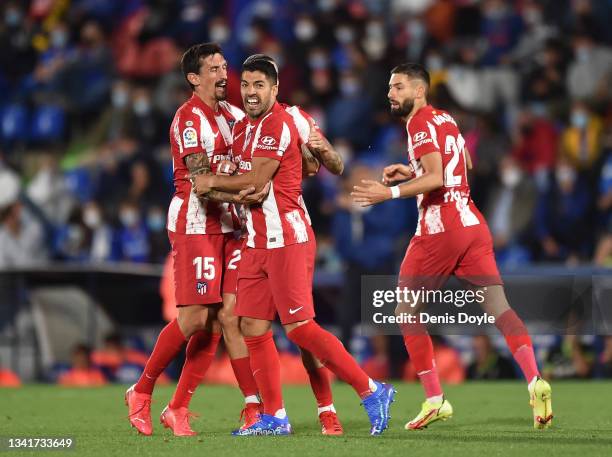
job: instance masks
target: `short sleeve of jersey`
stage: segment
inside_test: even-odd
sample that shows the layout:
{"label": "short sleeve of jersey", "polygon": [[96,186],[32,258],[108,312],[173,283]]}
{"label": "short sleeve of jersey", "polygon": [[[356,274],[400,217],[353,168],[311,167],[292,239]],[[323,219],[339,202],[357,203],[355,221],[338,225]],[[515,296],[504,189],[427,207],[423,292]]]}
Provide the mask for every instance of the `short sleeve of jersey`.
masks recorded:
{"label": "short sleeve of jersey", "polygon": [[240,121],[245,118],[245,114],[243,110],[231,104],[226,102],[221,102],[226,104],[228,110],[232,115],[235,119],[236,122]]}
{"label": "short sleeve of jersey", "polygon": [[208,141],[213,143],[214,139],[211,135],[205,136],[201,141],[202,121],[199,116],[187,109],[183,109],[178,113],[173,128],[173,141],[177,144],[180,157],[183,158],[191,154],[198,153],[205,153],[207,149],[213,149],[215,145],[209,144],[204,144]]}
{"label": "short sleeve of jersey", "polygon": [[285,152],[291,142],[291,130],[288,126],[286,117],[274,115],[269,118],[263,120],[259,134],[255,139],[253,146],[252,153],[253,158],[258,157],[264,157],[282,161]]}
{"label": "short sleeve of jersey", "polygon": [[408,123],[407,127],[408,143],[414,154],[414,158],[418,160],[424,155],[432,152],[441,151],[437,142],[435,129],[432,124],[421,118],[417,119],[413,119]]}

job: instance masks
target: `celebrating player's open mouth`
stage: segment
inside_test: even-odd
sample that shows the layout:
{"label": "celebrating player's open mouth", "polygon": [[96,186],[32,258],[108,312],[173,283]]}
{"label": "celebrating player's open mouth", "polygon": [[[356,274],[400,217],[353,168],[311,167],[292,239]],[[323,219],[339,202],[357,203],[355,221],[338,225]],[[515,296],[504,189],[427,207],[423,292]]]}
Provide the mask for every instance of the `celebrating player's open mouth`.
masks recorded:
{"label": "celebrating player's open mouth", "polygon": [[261,102],[259,98],[255,96],[250,96],[245,99],[244,104],[247,109],[251,108],[250,109],[255,111],[259,109],[261,105]]}
{"label": "celebrating player's open mouth", "polygon": [[225,100],[227,91],[227,79],[223,79],[216,82],[215,85],[216,98],[219,100]]}

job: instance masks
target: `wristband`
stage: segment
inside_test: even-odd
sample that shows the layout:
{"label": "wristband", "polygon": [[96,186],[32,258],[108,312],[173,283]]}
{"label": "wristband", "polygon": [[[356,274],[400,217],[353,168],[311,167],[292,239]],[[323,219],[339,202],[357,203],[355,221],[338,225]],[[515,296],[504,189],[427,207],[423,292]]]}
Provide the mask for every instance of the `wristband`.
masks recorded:
{"label": "wristband", "polygon": [[399,185],[398,185],[390,187],[390,188],[392,196],[392,199],[395,199],[400,198],[400,190]]}

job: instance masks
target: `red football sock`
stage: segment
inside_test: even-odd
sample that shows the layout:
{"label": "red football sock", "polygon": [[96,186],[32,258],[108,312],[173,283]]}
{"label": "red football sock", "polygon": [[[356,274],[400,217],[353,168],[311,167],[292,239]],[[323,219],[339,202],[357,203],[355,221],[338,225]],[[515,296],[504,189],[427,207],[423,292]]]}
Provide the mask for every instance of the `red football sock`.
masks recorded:
{"label": "red football sock", "polygon": [[272,330],[263,335],[255,337],[244,337],[245,341],[249,350],[251,370],[264,404],[264,414],[275,415],[277,411],[283,408],[280,371],[280,362],[277,350],[274,343]]}
{"label": "red football sock", "polygon": [[175,319],[163,328],[159,335],[155,346],[135,387],[135,391],[142,393],[152,394],[156,381],[159,376],[181,349],[185,341],[185,337],[179,327],[177,320]]}
{"label": "red football sock", "polygon": [[308,323],[298,326],[287,334],[288,338],[298,346],[310,352],[341,379],[351,385],[362,399],[370,393],[370,379],[344,347],[340,341],[331,333],[323,329],[315,321],[309,321]]}
{"label": "red football sock", "polygon": [[250,358],[248,357],[242,357],[244,358],[231,359],[231,364],[240,389],[245,398],[251,396],[258,394],[258,388],[251,369]]}
{"label": "red football sock", "polygon": [[403,324],[400,327],[404,336],[404,343],[412,363],[423,387],[427,398],[442,395],[443,393],[435,364],[432,340],[423,324],[417,323],[412,324]]}
{"label": "red football sock", "polygon": [[331,405],[333,401],[330,378],[328,369],[324,367],[319,367],[311,370],[307,370],[312,390],[317,401],[317,407],[323,407]]}
{"label": "red football sock", "polygon": [[215,356],[221,336],[219,333],[212,333],[205,331],[199,331],[191,336],[187,345],[186,352],[186,357],[176,389],[172,398],[169,404],[172,409],[183,407],[188,407],[193,394],[202,381]]}
{"label": "red football sock", "polygon": [[505,338],[509,348],[515,360],[519,365],[528,383],[536,376],[540,376],[530,336],[523,322],[513,310],[509,309],[500,315],[497,319],[495,324]]}

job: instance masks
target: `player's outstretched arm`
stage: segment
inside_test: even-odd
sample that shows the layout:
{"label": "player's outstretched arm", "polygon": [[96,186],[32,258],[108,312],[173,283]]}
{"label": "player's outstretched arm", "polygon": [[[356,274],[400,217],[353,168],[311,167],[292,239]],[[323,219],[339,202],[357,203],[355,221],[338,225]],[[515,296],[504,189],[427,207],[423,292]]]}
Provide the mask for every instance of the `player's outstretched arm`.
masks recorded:
{"label": "player's outstretched arm", "polygon": [[443,171],[442,158],[439,150],[423,155],[420,159],[424,171],[422,175],[404,184],[392,187],[387,187],[380,182],[369,180],[362,180],[362,186],[354,186],[354,190],[351,193],[354,201],[364,207],[373,205],[394,198],[406,198],[429,192],[443,186]]}
{"label": "player's outstretched arm", "polygon": [[[208,157],[205,153],[194,153],[185,157],[185,163],[190,173],[190,178],[192,181],[192,187],[194,184],[194,180],[196,176],[205,175],[211,175],[212,173]],[[230,193],[216,191],[212,191],[205,194],[198,194],[199,199],[206,199],[224,202],[238,203],[237,196]]]}
{"label": "player's outstretched arm", "polygon": [[[332,173],[336,175],[341,175],[344,169],[344,165],[340,154],[336,151],[328,140],[321,134],[312,118],[309,118],[308,121],[310,125],[310,132],[308,141],[306,145],[311,154],[317,159]],[[314,173],[318,172],[318,168]]]}
{"label": "player's outstretched arm", "polygon": [[200,174],[194,177],[194,186],[197,195],[205,195],[212,190],[217,191],[233,193],[238,193],[251,187],[253,187],[257,193],[261,192],[273,177],[280,165],[278,160],[265,157],[254,157],[252,160],[252,170],[246,174],[231,176],[217,176]]}
{"label": "player's outstretched arm", "polygon": [[414,173],[411,167],[405,164],[398,163],[387,166],[383,170],[383,175],[382,182],[386,185],[393,185],[393,184],[411,179],[414,177]]}

